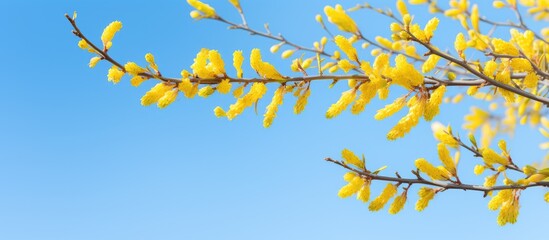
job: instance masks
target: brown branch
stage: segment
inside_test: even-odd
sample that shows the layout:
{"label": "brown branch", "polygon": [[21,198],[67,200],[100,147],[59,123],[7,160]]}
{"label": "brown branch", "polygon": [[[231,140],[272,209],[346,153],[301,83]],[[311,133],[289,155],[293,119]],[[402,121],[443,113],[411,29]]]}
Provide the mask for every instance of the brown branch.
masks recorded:
{"label": "brown branch", "polygon": [[484,192],[485,194],[491,191],[495,191],[509,189],[525,189],[535,187],[549,187],[549,181],[543,181],[527,185],[501,185],[490,187],[486,187],[478,185],[437,181],[433,181],[427,180],[419,175],[419,173],[413,171],[417,178],[411,178],[393,177],[385,176],[374,174],[368,171],[356,169],[348,165],[341,161],[335,160],[331,158],[325,158],[326,161],[334,163],[363,177],[367,179],[383,181],[394,182],[400,184],[418,184],[432,186],[441,188],[444,190],[452,189],[467,190]]}
{"label": "brown branch", "polygon": [[[209,78],[207,79],[195,77],[190,78],[190,81],[194,83],[207,84],[218,84],[223,80],[228,79],[232,82],[241,83],[251,83],[255,82],[270,83],[293,82],[306,81],[331,80],[329,81],[349,79],[364,80],[369,80],[369,77],[364,75],[319,75],[317,76],[312,76],[294,77],[288,78],[282,81],[276,79],[254,78],[236,78],[225,76],[214,78]],[[78,27],[74,19],[73,20],[68,14],[64,15],[71,24],[73,28],[73,33],[78,37],[82,39],[99,55],[105,60],[125,71],[124,66],[113,58],[105,51],[96,45],[87,38],[85,36]],[[473,86],[482,84],[483,81],[475,80],[464,80],[462,81],[458,80],[454,81],[434,80],[426,78],[424,83],[429,84],[438,85],[443,84],[449,86]],[[177,83],[181,82],[181,78],[172,78],[145,72],[138,75],[148,78],[153,78],[164,82],[173,83]]]}

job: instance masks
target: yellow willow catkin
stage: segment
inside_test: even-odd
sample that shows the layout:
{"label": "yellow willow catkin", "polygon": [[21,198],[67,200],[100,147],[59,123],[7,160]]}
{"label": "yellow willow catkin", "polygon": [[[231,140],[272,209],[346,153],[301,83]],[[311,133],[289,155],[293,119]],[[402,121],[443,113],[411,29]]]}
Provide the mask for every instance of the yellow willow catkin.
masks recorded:
{"label": "yellow willow catkin", "polygon": [[434,166],[425,159],[424,158],[420,158],[415,161],[415,166],[422,172],[429,176],[431,179],[436,180],[448,180],[449,178],[448,174],[445,172]]}
{"label": "yellow willow catkin", "polygon": [[355,98],[356,96],[356,91],[352,90],[348,90],[348,91],[343,92],[339,100],[335,103],[330,106],[326,113],[326,118],[330,119],[337,116],[338,115],[348,107]]}
{"label": "yellow willow catkin", "polygon": [[361,169],[364,169],[365,167],[364,163],[363,161],[359,159],[360,158],[353,153],[353,152],[348,149],[343,149],[341,155],[342,153],[342,158],[344,159],[344,163],[349,164],[351,164]]}
{"label": "yellow willow catkin", "polygon": [[253,69],[262,77],[267,79],[284,80],[284,77],[276,70],[274,66],[267,62],[263,62],[261,57],[261,53],[259,49],[255,48],[254,48],[251,53],[250,58],[250,64]]}
{"label": "yellow willow catkin", "polygon": [[425,99],[421,99],[418,103],[411,106],[407,115],[400,119],[396,125],[389,131],[387,135],[387,139],[391,140],[395,140],[402,137],[406,134],[415,126],[419,123],[419,118],[423,115],[426,103],[425,105]]}
{"label": "yellow willow catkin", "polygon": [[179,90],[185,94],[185,97],[189,98],[193,98],[196,94],[198,91],[198,85],[191,82],[189,78],[183,78],[181,82],[178,85]]}
{"label": "yellow willow catkin", "polygon": [[115,84],[117,84],[121,79],[124,75],[125,73],[116,66],[112,66],[108,71],[108,76],[107,74],[108,80],[108,81],[112,82]]}
{"label": "yellow willow catkin", "polygon": [[175,101],[179,92],[178,89],[173,89],[168,91],[158,100],[157,105],[161,109],[166,107]]}
{"label": "yellow willow catkin", "polygon": [[364,180],[359,176],[355,176],[348,184],[344,186],[339,190],[338,195],[341,198],[346,198],[351,196],[359,191],[364,184]]}
{"label": "yellow willow catkin", "polygon": [[406,104],[406,97],[399,97],[392,103],[387,105],[383,108],[378,110],[375,115],[374,118],[377,120],[382,120],[393,115],[402,109]]}
{"label": "yellow willow catkin", "polygon": [[148,79],[141,76],[133,76],[130,80],[130,82],[132,86],[137,87],[141,85],[145,80],[146,80]]}
{"label": "yellow willow catkin", "polygon": [[122,27],[122,23],[119,21],[113,21],[115,22],[111,22],[104,30],[101,36],[101,40],[102,40],[104,46],[108,49],[112,43],[111,42],[114,36]]}
{"label": "yellow willow catkin", "polygon": [[428,205],[430,201],[434,198],[435,194],[435,190],[427,187],[422,187],[418,192],[419,199],[418,200],[416,203],[415,208],[418,211],[423,211]]}
{"label": "yellow willow catkin", "polygon": [[436,66],[439,60],[440,60],[440,56],[433,54],[431,54],[427,59],[422,66],[422,72],[425,73],[432,71]]}
{"label": "yellow willow catkin", "polygon": [[306,105],[307,105],[308,100],[308,96],[309,98],[311,92],[310,89],[306,89],[305,92],[298,96],[296,103],[294,106],[294,112],[295,114],[299,114],[304,110]]}
{"label": "yellow willow catkin", "polygon": [[438,122],[434,122],[431,126],[435,139],[451,147],[456,148],[459,146],[459,142],[449,133],[450,128],[445,126]]}
{"label": "yellow willow catkin", "polygon": [[505,157],[502,156],[498,154],[493,150],[489,148],[486,148],[482,149],[481,153],[483,157],[484,162],[489,165],[496,164],[496,163],[499,164],[504,165],[504,166],[509,164],[509,160]]}
{"label": "yellow willow catkin", "polygon": [[389,209],[389,213],[392,214],[396,214],[402,210],[405,204],[407,199],[407,195],[405,191],[404,193],[403,193],[395,198],[393,202],[390,206]]}
{"label": "yellow willow catkin", "polygon": [[217,106],[214,110],[214,113],[217,118],[226,117],[226,113],[221,107]]}
{"label": "yellow willow catkin", "polygon": [[141,99],[141,104],[144,106],[148,106],[152,104],[157,102],[160,98],[164,96],[165,93],[173,88],[173,86],[167,85],[161,82],[157,84],[146,93],[145,94]]}
{"label": "yellow willow catkin", "polygon": [[90,68],[94,68],[100,60],[103,60],[99,57],[93,57],[90,59],[89,66]]}
{"label": "yellow willow catkin", "polygon": [[357,193],[357,200],[359,200],[365,203],[366,202],[368,202],[370,198],[370,181],[365,181],[363,185]]}
{"label": "yellow willow catkin", "polygon": [[225,65],[223,60],[220,54],[217,50],[209,50],[208,54],[208,58],[209,60],[212,64],[215,74],[220,75],[225,75]]}
{"label": "yellow willow catkin", "polygon": [[439,23],[439,19],[435,17],[432,18],[432,19],[428,21],[424,28],[425,35],[427,39],[431,39],[433,37],[434,33],[434,32],[437,28]]}
{"label": "yellow willow catkin", "polygon": [[266,128],[270,127],[275,117],[278,110],[279,104],[280,106],[283,102],[283,97],[285,93],[285,89],[287,89],[283,86],[280,86],[275,92],[272,99],[271,103],[267,106],[266,111],[264,115],[263,126]]}
{"label": "yellow willow catkin", "polygon": [[237,72],[237,76],[238,78],[242,78],[243,77],[243,73],[242,66],[244,59],[242,51],[234,51],[233,54],[233,65],[235,69]]}
{"label": "yellow willow catkin", "polygon": [[473,28],[476,32],[480,32],[479,25],[479,13],[477,4],[474,4],[471,11],[471,21]]}
{"label": "yellow willow catkin", "polygon": [[325,6],[324,11],[329,21],[330,22],[336,25],[340,30],[352,33],[358,33],[358,28],[356,24],[353,19],[346,14],[345,11],[341,5],[337,4],[334,8],[330,6]]}
{"label": "yellow willow catkin", "polygon": [[231,120],[238,115],[242,113],[245,108],[250,106],[256,102],[258,100],[263,97],[267,90],[267,88],[264,83],[261,83],[257,82],[253,84],[252,85],[252,86],[247,94],[242,97],[237,99],[236,103],[230,105],[229,109],[227,112],[227,117],[230,121]]}
{"label": "yellow willow catkin", "polygon": [[126,72],[134,76],[139,74],[142,73],[146,72],[146,69],[143,68],[138,65],[134,62],[129,62],[124,65],[124,70],[125,68]]}
{"label": "yellow willow catkin", "polygon": [[147,53],[145,56],[145,59],[151,68],[154,69],[158,74],[158,67],[156,63],[155,64],[155,59],[153,55],[151,53]]}
{"label": "yellow willow catkin", "polygon": [[214,8],[213,8],[209,5],[197,0],[187,0],[187,3],[193,7],[197,10],[203,13],[205,18],[206,17],[211,18],[216,17],[216,13]]}
{"label": "yellow willow catkin", "polygon": [[454,44],[455,49],[457,52],[461,52],[465,50],[467,48],[467,44],[464,36],[463,33],[460,32],[456,37]]}
{"label": "yellow willow catkin", "polygon": [[191,66],[192,71],[193,69],[193,74],[196,75],[201,78],[210,78],[214,77],[212,72],[206,68],[207,64],[209,50],[205,48],[202,48],[197,54],[192,65]]}
{"label": "yellow willow catkin", "polygon": [[525,77],[523,81],[525,87],[530,88],[535,88],[538,84],[538,76],[533,72],[529,72]]}
{"label": "yellow willow catkin", "polygon": [[401,16],[403,16],[407,14],[408,14],[407,6],[406,5],[404,1],[402,0],[398,0],[396,4],[397,9]]}
{"label": "yellow willow catkin", "polygon": [[378,211],[383,208],[390,199],[391,198],[397,193],[397,189],[396,185],[390,183],[386,185],[386,186],[382,191],[380,195],[373,200],[370,204],[368,208],[371,211]]}
{"label": "yellow willow catkin", "polygon": [[440,107],[439,107],[442,102],[446,89],[445,85],[441,85],[436,89],[434,90],[429,99],[425,109],[424,117],[426,121],[431,121],[439,112]]}
{"label": "yellow willow catkin", "polygon": [[351,108],[351,113],[354,114],[358,114],[364,111],[365,107],[375,96],[377,92],[377,89],[374,82],[368,82],[367,83],[363,83],[359,88],[361,92],[357,100],[353,105]]}
{"label": "yellow willow catkin", "polygon": [[506,190],[502,190],[500,191],[494,196],[492,198],[488,203],[488,209],[494,211],[499,209],[503,203],[504,202],[508,201],[513,197],[512,190],[508,189]]}
{"label": "yellow willow catkin", "polygon": [[222,94],[226,94],[230,92],[232,85],[230,82],[230,79],[223,79],[217,86],[217,91]]}
{"label": "yellow willow catkin", "polygon": [[337,35],[334,39],[335,42],[338,47],[346,54],[348,58],[354,61],[358,61],[358,57],[356,49],[353,47],[351,42],[346,38],[340,35]]}
{"label": "yellow willow catkin", "polygon": [[492,40],[492,44],[494,47],[494,52],[498,54],[503,54],[507,55],[518,56],[519,54],[519,50],[512,44],[501,39],[495,38],[493,39]]}
{"label": "yellow willow catkin", "polygon": [[439,158],[443,164],[444,168],[453,176],[457,176],[456,170],[456,166],[454,161],[450,155],[449,151],[444,143],[439,143],[437,146],[438,154]]}
{"label": "yellow willow catkin", "polygon": [[519,212],[519,201],[513,197],[509,200],[504,202],[501,207],[500,211],[497,218],[497,223],[501,226],[505,225],[508,223],[514,224],[517,220],[517,219]]}
{"label": "yellow willow catkin", "polygon": [[206,85],[208,86],[202,87],[203,88],[199,89],[198,94],[200,97],[206,98],[213,94],[215,91],[210,85]]}

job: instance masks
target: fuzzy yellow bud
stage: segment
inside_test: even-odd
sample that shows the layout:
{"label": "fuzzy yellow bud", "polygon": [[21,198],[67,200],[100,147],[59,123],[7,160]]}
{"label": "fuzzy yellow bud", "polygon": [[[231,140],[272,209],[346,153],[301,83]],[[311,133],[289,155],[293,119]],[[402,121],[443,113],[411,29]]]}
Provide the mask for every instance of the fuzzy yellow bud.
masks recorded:
{"label": "fuzzy yellow bud", "polygon": [[90,68],[94,68],[101,59],[102,61],[102,58],[98,57],[94,57],[90,59],[89,66]]}
{"label": "fuzzy yellow bud", "polygon": [[179,89],[172,89],[174,90],[170,90],[164,93],[164,95],[158,100],[157,105],[160,108],[165,108],[176,100],[179,91],[177,90]]}
{"label": "fuzzy yellow bud", "polygon": [[119,21],[115,21],[111,23],[104,29],[104,30],[101,37],[102,42],[106,49],[110,48],[111,42],[114,36],[122,27],[122,23]]}
{"label": "fuzzy yellow bud", "polygon": [[213,18],[217,17],[216,13],[214,8],[213,8],[209,5],[197,0],[187,0],[187,3],[193,7],[197,10],[203,13],[203,16],[209,18]]}

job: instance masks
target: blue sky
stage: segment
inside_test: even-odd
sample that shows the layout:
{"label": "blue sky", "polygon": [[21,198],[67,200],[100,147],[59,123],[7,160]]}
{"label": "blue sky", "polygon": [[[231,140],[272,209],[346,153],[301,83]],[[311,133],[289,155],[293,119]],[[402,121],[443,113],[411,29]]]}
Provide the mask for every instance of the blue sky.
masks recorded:
{"label": "blue sky", "polygon": [[[486,209],[487,200],[478,193],[449,191],[436,197],[424,212],[418,214],[413,208],[415,193],[410,194],[411,200],[400,214],[393,216],[384,211],[369,213],[366,206],[353,199],[340,200],[336,193],[343,184],[343,170],[322,160],[329,156],[337,158],[344,147],[365,155],[371,168],[388,164],[387,174],[396,171],[406,174],[413,166],[413,160],[421,156],[436,161],[436,143],[431,134],[429,124],[422,123],[403,139],[388,143],[384,136],[399,117],[380,122],[373,120],[372,114],[386,103],[375,100],[362,115],[356,116],[346,113],[333,120],[326,120],[323,115],[327,107],[338,99],[344,83],[328,91],[327,84],[314,84],[309,106],[299,117],[292,113],[293,98],[289,97],[271,128],[262,128],[262,114],[265,102],[260,103],[258,116],[250,110],[231,122],[214,117],[212,110],[217,104],[225,107],[235,101],[228,96],[216,96],[206,99],[180,99],[165,110],[140,105],[139,100],[151,83],[136,89],[130,86],[127,77],[121,84],[113,85],[106,80],[107,64],[101,62],[94,70],[87,67],[90,55],[76,47],[77,40],[63,14],[78,11],[78,23],[86,35],[97,42],[104,27],[113,20],[123,21],[124,28],[115,38],[111,54],[122,62],[131,60],[143,63],[143,55],[152,51],[164,75],[177,76],[182,68],[188,69],[196,52],[203,47],[217,49],[228,58],[234,49],[248,52],[256,46],[266,52],[274,42],[236,31],[227,30],[225,25],[210,21],[194,21],[189,16],[190,7],[182,0],[172,0],[155,3],[148,1],[101,1],[0,1],[0,22],[4,33],[0,41],[3,48],[0,64],[3,68],[0,106],[4,113],[0,120],[0,239],[20,240],[109,239],[265,239],[434,238],[456,239],[473,238],[513,239],[543,235],[548,206],[543,200],[543,191],[535,190],[523,192],[521,213],[517,224],[504,227],[496,226],[496,213]],[[331,1],[242,1],[249,23],[258,29],[267,21],[273,31],[302,44],[310,44],[324,34],[313,18]],[[521,127],[509,145],[519,165],[539,160],[544,154],[536,148],[542,137],[529,127]],[[353,13],[366,36],[373,37],[378,34],[389,36],[389,21],[371,13]],[[458,127],[473,100],[465,100],[464,106],[444,105],[438,121]],[[472,166],[479,161],[463,151],[461,167],[465,180],[480,183],[482,178],[471,176]],[[440,29],[435,41],[440,44],[452,44],[458,23],[445,22],[451,27]],[[227,2],[211,0],[211,4],[226,18],[238,21],[238,15]],[[510,16],[493,10],[487,5],[481,5],[481,13],[501,19]],[[282,61],[277,55],[265,54],[264,58],[278,66],[289,66],[289,61]],[[373,187],[373,195],[380,191],[380,184]],[[426,21],[428,16],[417,16],[418,21]],[[413,11],[424,12],[423,7],[413,7]],[[356,3],[344,1],[345,8]],[[358,54],[367,58],[369,50]]]}

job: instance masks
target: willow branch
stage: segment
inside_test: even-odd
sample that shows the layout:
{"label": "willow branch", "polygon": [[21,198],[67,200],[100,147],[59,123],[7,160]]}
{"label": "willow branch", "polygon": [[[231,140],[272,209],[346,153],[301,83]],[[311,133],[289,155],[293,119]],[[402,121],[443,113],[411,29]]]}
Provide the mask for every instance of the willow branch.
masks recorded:
{"label": "willow branch", "polygon": [[495,191],[509,189],[525,189],[535,187],[549,187],[549,181],[543,181],[526,185],[501,185],[490,187],[486,187],[477,185],[449,182],[435,181],[431,181],[424,178],[420,176],[417,172],[413,171],[417,178],[412,178],[392,177],[375,174],[365,170],[360,170],[352,167],[348,165],[341,161],[335,160],[331,158],[326,158],[325,160],[336,164],[359,175],[364,178],[373,180],[377,180],[390,182],[394,182],[400,184],[416,184],[432,186],[442,188],[443,190],[454,189],[476,191],[484,192],[486,194],[491,191]]}
{"label": "willow branch", "polygon": [[[316,76],[289,77],[282,81],[276,79],[254,78],[235,78],[227,76],[212,78],[203,78],[193,77],[189,79],[192,83],[209,84],[218,84],[223,80],[228,79],[232,82],[241,83],[252,83],[256,82],[269,83],[296,82],[305,81],[305,82],[327,80],[331,81],[336,80],[354,79],[359,80],[370,80],[368,76],[362,75],[320,75]],[[124,65],[117,61],[109,55],[107,51],[99,47],[89,40],[81,31],[74,20],[67,13],[65,16],[72,26],[74,35],[87,42],[90,47],[103,59],[118,67],[122,70],[125,71]],[[474,86],[482,84],[483,81],[475,80],[457,80],[453,81],[437,80],[426,78],[425,81],[426,84],[437,85],[443,84],[449,86]],[[180,78],[167,77],[146,72],[138,74],[142,77],[156,79],[164,82],[177,84],[181,82]]]}
{"label": "willow branch", "polygon": [[443,52],[437,49],[429,44],[422,41],[415,37],[410,31],[406,30],[412,40],[419,43],[429,50],[431,54],[435,54],[443,58],[460,66],[472,74],[478,77],[495,86],[506,90],[530,99],[536,101],[540,102],[549,107],[549,99],[544,97],[537,96],[533,94],[523,90],[515,88],[506,84],[500,82],[480,72],[476,69],[471,66],[464,60],[456,58],[449,54]]}

